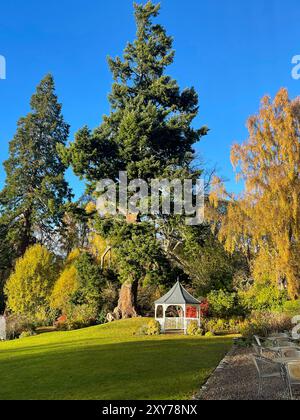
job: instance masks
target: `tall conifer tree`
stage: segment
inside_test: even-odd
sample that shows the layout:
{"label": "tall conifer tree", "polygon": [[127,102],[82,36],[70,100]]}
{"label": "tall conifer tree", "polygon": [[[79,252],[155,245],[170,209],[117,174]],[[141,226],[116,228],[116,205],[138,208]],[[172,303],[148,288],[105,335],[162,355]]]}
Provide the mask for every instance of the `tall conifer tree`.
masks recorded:
{"label": "tall conifer tree", "polygon": [[55,91],[54,81],[52,75],[47,75],[41,82],[31,100],[31,113],[19,120],[17,131],[9,147],[9,158],[4,164],[6,179],[4,188],[0,195],[0,224],[7,227],[1,230],[5,235],[6,242],[10,244],[9,258],[5,255],[8,267],[14,258],[22,256],[28,247],[37,241],[45,243],[51,239],[51,235],[56,234],[62,223],[64,212],[64,204],[72,197],[64,175],[66,169],[57,151],[57,146],[66,144],[69,132],[69,126],[64,121]]}
{"label": "tall conifer tree", "polygon": [[95,182],[104,178],[118,180],[119,171],[127,171],[129,180],[140,178],[147,180],[157,177],[178,175],[184,170],[190,171],[190,165],[194,157],[193,145],[200,140],[201,136],[207,134],[208,128],[194,129],[191,125],[198,112],[198,97],[193,87],[181,91],[176,81],[165,74],[166,68],[173,63],[174,53],[172,46],[172,39],[161,25],[153,24],[153,18],[158,16],[160,5],[154,5],[150,0],[145,6],[135,4],[135,14],[137,29],[137,38],[133,43],[129,43],[125,49],[123,58],[109,59],[109,65],[114,77],[114,82],[109,99],[111,106],[111,113],[103,119],[101,126],[92,132],[86,127],[79,131],[74,142],[69,149],[65,151],[65,155],[71,162],[76,173],[87,180],[94,187]]}
{"label": "tall conifer tree", "polygon": [[[128,181],[139,178],[148,181],[155,178],[181,178],[198,176],[200,172],[193,172],[191,164],[195,156],[194,146],[209,129],[205,127],[198,129],[193,128],[192,123],[198,113],[198,96],[193,87],[181,91],[176,80],[165,74],[166,68],[174,62],[173,40],[162,26],[152,21],[159,15],[160,6],[149,1],[146,5],[135,4],[135,16],[137,28],[136,40],[126,46],[123,57],[109,58],[108,62],[113,75],[114,81],[109,98],[111,113],[104,117],[101,126],[92,132],[87,126],[78,132],[74,142],[69,148],[61,148],[61,153],[66,163],[71,163],[75,173],[87,181],[89,193],[94,191],[97,181],[107,178],[119,182],[119,171],[127,171]],[[119,306],[123,316],[128,316],[135,313],[133,305],[136,301],[137,280],[132,281],[132,276],[128,275],[128,280],[124,282],[121,292]],[[153,236],[148,237],[141,226],[139,230],[145,242],[149,239],[149,246]],[[132,226],[132,242],[137,229]],[[128,242],[123,239],[119,245],[125,247]],[[137,271],[136,264],[132,263],[132,273]],[[148,258],[145,254],[144,262]],[[126,269],[130,271],[127,263]]]}

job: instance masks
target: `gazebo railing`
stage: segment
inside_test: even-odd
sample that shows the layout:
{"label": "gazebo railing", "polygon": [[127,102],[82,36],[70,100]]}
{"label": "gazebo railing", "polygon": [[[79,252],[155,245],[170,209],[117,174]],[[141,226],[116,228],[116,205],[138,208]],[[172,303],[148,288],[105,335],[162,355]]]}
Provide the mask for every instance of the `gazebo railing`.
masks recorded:
{"label": "gazebo railing", "polygon": [[191,321],[197,321],[200,328],[200,319],[196,318],[173,317],[169,318],[167,318],[159,320],[164,330],[186,330]]}
{"label": "gazebo railing", "polygon": [[182,330],[185,328],[184,325],[185,324],[184,319],[183,317],[172,317],[168,318],[165,318],[164,327],[165,330]]}

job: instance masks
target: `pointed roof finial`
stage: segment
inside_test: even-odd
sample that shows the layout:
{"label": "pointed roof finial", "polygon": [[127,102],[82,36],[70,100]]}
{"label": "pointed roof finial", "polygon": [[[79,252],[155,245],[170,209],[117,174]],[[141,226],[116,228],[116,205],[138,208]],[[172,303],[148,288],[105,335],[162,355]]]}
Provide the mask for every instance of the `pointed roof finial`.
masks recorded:
{"label": "pointed roof finial", "polygon": [[188,292],[186,291],[180,283],[179,279],[179,277],[177,282],[169,292],[161,298],[154,303],[159,304],[174,304],[172,305],[181,304],[199,304],[201,303]]}

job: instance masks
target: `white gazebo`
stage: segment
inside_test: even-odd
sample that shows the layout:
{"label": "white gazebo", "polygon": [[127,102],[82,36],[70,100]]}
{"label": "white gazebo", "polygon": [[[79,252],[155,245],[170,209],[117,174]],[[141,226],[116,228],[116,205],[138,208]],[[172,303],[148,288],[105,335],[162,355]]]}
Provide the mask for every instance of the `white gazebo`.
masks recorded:
{"label": "white gazebo", "polygon": [[183,288],[179,281],[178,281],[170,291],[164,296],[155,302],[155,318],[160,324],[163,332],[174,330],[183,330],[186,335],[188,326],[191,321],[197,321],[200,328],[201,322],[200,301],[195,298]]}

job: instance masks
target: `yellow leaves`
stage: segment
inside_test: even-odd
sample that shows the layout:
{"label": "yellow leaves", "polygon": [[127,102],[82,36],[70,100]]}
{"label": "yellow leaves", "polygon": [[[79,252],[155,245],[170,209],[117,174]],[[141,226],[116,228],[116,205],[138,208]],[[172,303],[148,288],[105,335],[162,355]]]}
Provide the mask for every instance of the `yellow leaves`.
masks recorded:
{"label": "yellow leaves", "polygon": [[86,206],[85,210],[88,215],[93,214],[95,211],[96,213],[96,204],[93,202],[89,202]]}
{"label": "yellow leaves", "polygon": [[99,262],[101,258],[107,247],[107,241],[98,234],[92,232],[89,237],[89,248],[91,253],[96,257]]}
{"label": "yellow leaves", "polygon": [[[233,201],[229,204],[227,214],[223,217],[220,238],[224,241],[227,249],[232,251],[238,247],[246,250],[250,245],[255,260],[253,269],[254,278],[259,279],[266,270],[273,281],[278,281],[278,277],[286,278],[291,296],[299,295],[300,289],[300,211],[299,207],[300,187],[300,98],[293,101],[290,100],[286,89],[280,89],[273,101],[266,95],[261,102],[261,107],[258,114],[250,117],[248,121],[249,137],[247,141],[241,145],[233,145],[231,153],[231,161],[237,172],[238,178],[245,179],[245,190],[243,194],[237,201]],[[216,202],[214,190],[213,201]]]}
{"label": "yellow leaves", "polygon": [[23,257],[17,260],[14,272],[10,275],[5,287],[5,293],[7,297],[7,307],[14,313],[27,316],[33,316],[39,312],[47,312],[49,297],[57,274],[53,255],[44,247],[40,245],[34,245],[28,249]]}
{"label": "yellow leaves", "polygon": [[236,168],[240,160],[240,153],[241,149],[240,145],[236,144],[235,143],[232,147],[231,152],[231,162],[234,167],[235,168]]}
{"label": "yellow leaves", "polygon": [[78,248],[76,248],[72,250],[68,256],[66,262],[67,265],[74,263],[80,256],[82,251]]}
{"label": "yellow leaves", "polygon": [[[286,88],[281,88],[278,92],[273,102],[274,106],[274,107],[279,108],[285,108],[285,107],[289,101],[289,97],[288,92]],[[271,103],[271,98],[270,101]]]}
{"label": "yellow leaves", "polygon": [[67,266],[58,279],[55,284],[50,300],[50,305],[52,309],[58,309],[63,311],[67,308],[71,295],[77,291],[79,287],[79,283],[77,275],[77,270],[75,266],[71,265],[72,266]]}
{"label": "yellow leaves", "polygon": [[278,281],[282,275],[280,268],[273,262],[277,260],[276,259],[274,253],[272,249],[270,250],[266,245],[263,249],[262,247],[257,254],[255,259],[253,263],[252,271],[253,277],[257,283],[264,283],[271,280],[274,284],[278,284]]}
{"label": "yellow leaves", "polygon": [[267,95],[266,95],[262,98],[261,103],[262,107],[267,107],[269,106],[271,101],[271,97]]}
{"label": "yellow leaves", "polygon": [[217,177],[213,177],[211,184],[211,189],[209,198],[210,202],[210,204],[217,209],[219,201],[224,199],[226,195],[226,192],[225,187],[221,179]]}

